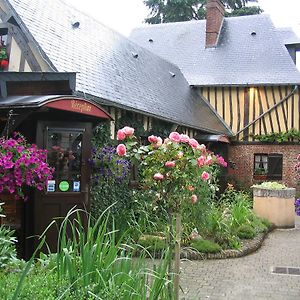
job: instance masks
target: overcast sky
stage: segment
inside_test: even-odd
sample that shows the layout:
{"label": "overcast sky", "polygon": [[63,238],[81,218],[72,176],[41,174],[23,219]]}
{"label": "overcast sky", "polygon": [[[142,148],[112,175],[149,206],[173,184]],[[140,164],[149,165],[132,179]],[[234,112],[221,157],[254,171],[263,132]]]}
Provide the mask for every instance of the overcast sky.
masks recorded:
{"label": "overcast sky", "polygon": [[[148,16],[148,8],[143,4],[143,0],[64,0],[80,10],[85,12],[97,19],[102,23],[126,36],[128,36],[131,30],[135,27],[137,27],[143,24],[143,20]],[[270,15],[276,27],[293,27],[300,37],[300,0],[259,0],[258,3],[264,11]]]}

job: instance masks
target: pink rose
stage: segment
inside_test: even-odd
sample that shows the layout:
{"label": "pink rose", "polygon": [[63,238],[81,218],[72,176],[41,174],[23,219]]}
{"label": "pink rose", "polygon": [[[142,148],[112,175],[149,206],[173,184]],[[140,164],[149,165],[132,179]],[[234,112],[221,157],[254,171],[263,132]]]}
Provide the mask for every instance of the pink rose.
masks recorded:
{"label": "pink rose", "polygon": [[193,194],[191,197],[191,200],[194,205],[198,200],[198,199],[197,195]]}
{"label": "pink rose", "polygon": [[211,165],[213,162],[211,155],[208,155],[205,162],[206,165]]}
{"label": "pink rose", "polygon": [[209,173],[205,171],[204,170],[201,176],[202,180],[207,181],[210,177]]}
{"label": "pink rose", "polygon": [[194,191],[195,188],[193,186],[189,185],[188,187],[187,185],[187,189],[190,191]]}
{"label": "pink rose", "polygon": [[217,156],[217,160],[218,164],[226,168],[227,167],[227,163],[222,156]]}
{"label": "pink rose", "polygon": [[203,144],[199,145],[198,144],[197,150],[199,150],[203,152],[207,151],[206,150],[206,146]]}
{"label": "pink rose", "polygon": [[173,142],[177,142],[178,144],[181,140],[181,135],[177,132],[171,132],[169,136],[169,139]]}
{"label": "pink rose", "polygon": [[170,168],[174,168],[176,163],[173,161],[167,161],[165,164],[166,167]]}
{"label": "pink rose", "polygon": [[134,133],[134,128],[133,128],[126,126],[122,129],[126,135],[127,136],[132,136]]}
{"label": "pink rose", "polygon": [[148,137],[148,141],[151,143],[157,143],[157,141],[158,137],[153,135],[152,135]]}
{"label": "pink rose", "polygon": [[189,136],[185,134],[181,134],[180,136],[181,140],[180,141],[184,143],[188,143],[189,141]]}
{"label": "pink rose", "polygon": [[153,178],[156,180],[163,180],[164,179],[164,175],[160,173],[155,173],[157,174],[154,174]]}
{"label": "pink rose", "polygon": [[125,156],[126,154],[126,146],[123,144],[119,144],[116,149],[118,155],[121,156]]}
{"label": "pink rose", "polygon": [[185,154],[181,151],[179,151],[177,155],[177,159],[178,157],[179,159],[183,157],[184,155]]}
{"label": "pink rose", "polygon": [[124,129],[121,129],[117,131],[117,140],[120,140],[121,141],[125,139],[126,137],[126,135],[124,131],[122,130]]}
{"label": "pink rose", "polygon": [[190,138],[188,142],[189,144],[192,148],[196,149],[199,145],[198,141],[196,141],[196,140],[192,138],[191,140]]}
{"label": "pink rose", "polygon": [[199,167],[203,166],[204,165],[206,160],[205,156],[201,155],[197,160],[197,163]]}
{"label": "pink rose", "polygon": [[171,142],[169,138],[165,138],[164,140],[164,144],[169,144]]}
{"label": "pink rose", "polygon": [[162,143],[162,138],[161,137],[157,137],[156,147],[160,147],[161,146],[163,142]]}

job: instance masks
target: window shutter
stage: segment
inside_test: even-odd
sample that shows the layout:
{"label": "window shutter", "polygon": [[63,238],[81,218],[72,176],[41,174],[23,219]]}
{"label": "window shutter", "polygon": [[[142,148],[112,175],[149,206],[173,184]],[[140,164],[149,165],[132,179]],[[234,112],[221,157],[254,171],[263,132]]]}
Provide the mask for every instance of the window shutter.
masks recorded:
{"label": "window shutter", "polygon": [[281,180],[282,178],[283,161],[283,157],[282,154],[269,154],[268,159],[268,178],[271,179]]}

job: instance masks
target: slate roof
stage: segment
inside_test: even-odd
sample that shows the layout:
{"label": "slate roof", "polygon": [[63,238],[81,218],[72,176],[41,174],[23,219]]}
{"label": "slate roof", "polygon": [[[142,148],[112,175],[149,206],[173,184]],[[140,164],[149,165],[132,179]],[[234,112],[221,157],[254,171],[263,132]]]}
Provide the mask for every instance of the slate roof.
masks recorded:
{"label": "slate roof", "polygon": [[[200,86],[251,85],[267,85],[300,84],[300,74],[296,68],[284,45],[277,35],[276,30],[268,15],[263,14],[259,15],[225,18],[217,48],[205,48],[205,20],[163,24],[146,26],[133,30],[130,37],[133,41],[179,66],[190,85]],[[154,42],[149,42],[150,38]]]}
{"label": "slate roof", "polygon": [[[76,90],[99,102],[139,112],[181,125],[212,132],[231,134],[230,130],[212,108],[191,89],[178,67],[147,50],[130,41],[126,38],[60,0],[6,0],[18,14],[22,21],[21,26],[28,30],[40,47],[40,52],[46,55],[45,59],[51,63],[56,71],[65,72],[78,72]],[[79,28],[75,29],[71,26],[76,22],[80,22]]]}
{"label": "slate roof", "polygon": [[277,33],[279,37],[283,42],[285,45],[300,44],[300,39],[298,35],[294,32],[292,28],[288,27],[285,27],[281,28],[277,28]]}

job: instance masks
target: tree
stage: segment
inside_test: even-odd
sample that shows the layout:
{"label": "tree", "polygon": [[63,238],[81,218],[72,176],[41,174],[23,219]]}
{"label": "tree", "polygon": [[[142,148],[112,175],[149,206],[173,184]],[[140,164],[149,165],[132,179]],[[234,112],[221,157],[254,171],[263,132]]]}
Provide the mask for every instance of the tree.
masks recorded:
{"label": "tree", "polygon": [[[145,23],[154,24],[187,21],[192,20],[198,20],[205,19],[206,12],[205,7],[208,0],[145,0],[144,3],[150,10],[150,16],[145,19]],[[258,14],[262,12],[261,8],[257,6],[245,6],[250,2],[257,2],[257,0],[224,0],[223,2],[227,11],[225,16],[234,16],[249,15]]]}

